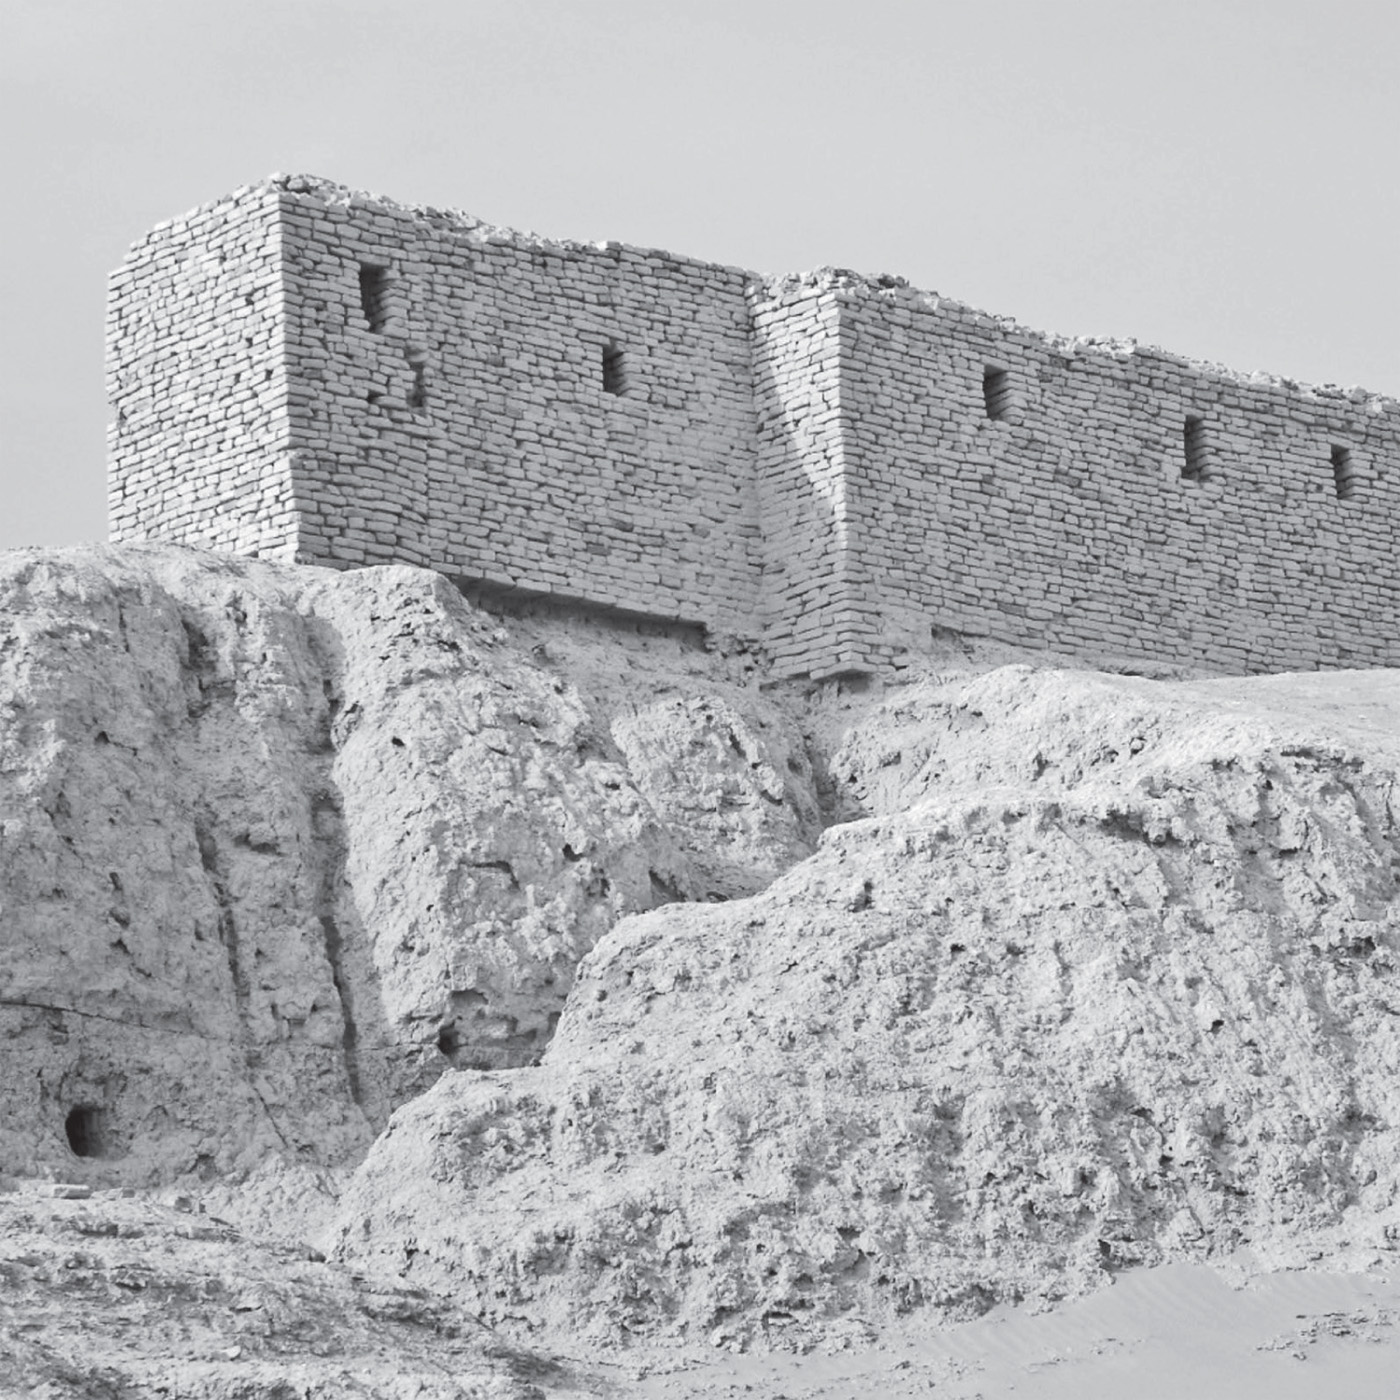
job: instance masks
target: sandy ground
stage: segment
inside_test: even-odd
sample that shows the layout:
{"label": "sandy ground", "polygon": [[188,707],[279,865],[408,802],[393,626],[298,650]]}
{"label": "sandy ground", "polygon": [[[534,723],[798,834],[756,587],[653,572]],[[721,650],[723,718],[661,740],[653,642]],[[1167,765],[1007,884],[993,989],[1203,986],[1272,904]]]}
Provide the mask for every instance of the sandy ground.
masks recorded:
{"label": "sandy ground", "polygon": [[[380,709],[377,729],[360,713],[355,732],[373,749],[356,776],[360,815],[333,839],[288,825],[284,845],[286,878],[271,879],[266,864],[277,854],[266,831],[268,796],[283,769],[300,762],[310,776],[293,784],[285,806],[298,812],[333,777],[342,790],[349,784],[348,769],[328,770],[323,665],[307,641],[304,656],[270,670],[258,714],[281,714],[284,692],[310,694],[315,702],[286,743],[255,769],[245,766],[249,748],[231,690],[232,663],[220,670],[218,647],[192,644],[177,609],[168,618],[163,654],[189,661],[171,663],[168,706],[174,719],[164,738],[141,732],[129,747],[116,741],[144,712],[145,682],[133,670],[127,690],[113,690],[110,671],[95,670],[87,687],[73,682],[76,637],[89,635],[66,626],[43,633],[58,638],[42,684],[25,703],[39,715],[55,696],[74,695],[72,732],[84,741],[42,748],[44,762],[53,754],[85,753],[81,794],[67,768],[43,779],[55,802],[36,817],[32,869],[37,874],[22,889],[53,889],[58,884],[49,870],[63,871],[67,899],[48,901],[53,925],[16,917],[17,904],[6,898],[8,924],[29,937],[36,966],[41,954],[84,964],[74,930],[93,930],[93,948],[123,968],[139,931],[162,959],[183,935],[192,903],[203,899],[209,928],[217,924],[214,896],[229,888],[253,891],[237,910],[237,926],[282,930],[284,907],[320,909],[327,889],[344,880],[342,840],[376,852],[375,879],[409,865],[392,840],[417,821],[422,841],[443,845],[439,824],[463,841],[472,821],[475,844],[458,845],[442,867],[449,874],[411,887],[401,884],[372,920],[376,928],[440,905],[458,867],[491,871],[502,919],[533,919],[539,875],[520,883],[512,865],[529,841],[548,849],[550,878],[558,876],[563,927],[602,898],[580,856],[583,815],[606,874],[603,893],[635,864],[639,894],[626,908],[646,908],[656,878],[651,859],[636,861],[638,832],[613,811],[615,780],[641,784],[627,811],[675,809],[660,835],[644,827],[665,855],[707,877],[691,888],[686,902],[642,918],[673,922],[672,942],[655,955],[639,942],[606,976],[601,953],[588,983],[600,1029],[576,1037],[579,1060],[616,1074],[596,1097],[600,1143],[611,1143],[618,1116],[613,1110],[630,1092],[675,1107],[702,1043],[722,1045],[724,1058],[741,1045],[754,1058],[746,1062],[755,1090],[763,1088],[759,1055],[778,1038],[745,1026],[756,1010],[761,1028],[770,1005],[754,1006],[765,997],[809,1037],[800,1052],[811,1066],[842,1067],[858,1053],[883,1054],[892,1043],[875,1040],[864,1025],[864,1009],[889,1010],[890,1024],[913,1023],[905,1003],[880,1001],[884,967],[891,983],[922,970],[911,953],[908,966],[894,961],[894,938],[874,942],[867,925],[901,936],[918,931],[923,892],[901,887],[899,873],[909,865],[905,846],[880,847],[873,834],[882,820],[894,831],[911,804],[947,799],[959,783],[973,794],[967,812],[995,800],[1015,819],[979,825],[969,818],[969,851],[934,874],[963,893],[981,938],[931,943],[928,964],[987,945],[985,969],[928,1026],[956,1025],[963,1005],[992,1008],[989,1025],[1004,1024],[1009,1006],[1020,1009],[1010,1018],[1025,1043],[1037,1043],[1044,1008],[1059,1006],[1061,969],[1043,985],[1029,972],[1025,946],[1036,928],[1047,929],[1043,949],[1050,969],[1066,945],[1085,969],[1095,967],[1107,925],[1096,915],[1077,926],[1071,915],[1081,909],[1103,909],[1105,921],[1123,911],[1100,891],[1099,875],[1137,878],[1146,861],[1172,861],[1178,879],[1161,885],[1179,899],[1196,889],[1199,912],[1224,911],[1216,922],[1184,926],[1183,938],[1210,937],[1160,948],[1144,935],[1144,954],[1161,955],[1166,971],[1147,984],[1171,1013],[1147,1022],[1157,1047],[1142,1062],[1131,1102],[1149,1108],[1154,1122],[1192,1121],[1196,1099],[1155,1070],[1175,1043],[1161,1027],[1181,1023],[1184,1061],[1200,1055],[1200,1079],[1213,1093],[1234,1068],[1234,1035],[1242,1051],[1273,1035],[1277,1053],[1266,1061],[1271,1077],[1259,1093],[1236,1094],[1238,1143],[1280,1144],[1278,1125],[1268,1120],[1295,1101],[1312,1112],[1312,1104],[1348,1104],[1353,1085],[1361,1084],[1373,1130],[1394,1133],[1398,1063],[1393,993],[1380,978],[1394,976],[1395,772],[1400,759],[1400,672],[1178,680],[1171,688],[1133,673],[1087,681],[1041,675],[1023,666],[1013,675],[970,678],[998,661],[1026,660],[983,647],[931,658],[909,678],[925,682],[923,695],[863,683],[752,696],[755,660],[741,651],[719,657],[664,637],[617,638],[589,625],[529,619],[514,623],[512,684],[500,687],[507,630],[479,617],[465,631],[483,648],[477,697],[500,722],[481,731],[510,730],[514,753],[525,756],[483,787],[483,765],[508,756],[494,738],[463,766],[459,808],[449,808],[440,771],[426,759],[405,779],[399,806],[384,805],[407,750],[459,754],[478,725],[473,699],[455,727],[442,728],[443,706],[463,702],[462,678],[428,664],[405,638],[422,640],[426,604],[446,585],[432,580],[425,595],[406,570],[380,580],[398,602],[369,619],[388,633],[346,629],[372,663],[357,684]],[[1395,1221],[1394,1140],[1377,1152],[1370,1176],[1355,1187],[1339,1170],[1332,1205],[1346,1208],[1346,1230],[1369,1242],[1369,1255],[1334,1250],[1324,1240],[1288,1236],[1295,1253],[1272,1255],[1263,1227],[1216,1238],[1253,1238],[1259,1257],[1121,1270],[1110,1288],[1051,1310],[1001,1306],[980,1321],[938,1329],[928,1319],[881,1332],[851,1314],[813,1329],[804,1353],[745,1354],[706,1346],[700,1328],[693,1344],[570,1360],[569,1352],[584,1353],[583,1335],[563,1326],[549,1332],[537,1313],[532,1338],[550,1338],[537,1347],[494,1331],[479,1321],[460,1279],[409,1276],[422,1267],[430,1239],[439,1228],[479,1244],[491,1219],[469,1193],[424,1212],[420,1229],[386,1233],[386,1258],[347,1267],[314,1228],[291,1233],[292,1200],[281,1179],[215,1185],[205,1173],[172,1162],[165,1130],[136,1131],[142,1122],[165,1122],[178,1096],[196,1103],[181,1142],[219,1140],[252,1162],[258,1143],[231,1113],[234,1088],[247,1100],[242,1043],[231,1021],[201,1041],[197,1059],[166,1046],[155,1061],[167,1067],[163,1086],[144,1074],[108,1005],[91,1017],[74,1008],[67,1027],[49,1023],[70,1009],[67,965],[44,976],[58,989],[52,1004],[11,1007],[34,1015],[35,1061],[73,1103],[84,1089],[72,1075],[93,1073],[95,1103],[108,1069],[120,1086],[125,1117],[118,1137],[147,1143],[148,1158],[66,1160],[59,1119],[43,1101],[50,1154],[49,1168],[24,1165],[36,1136],[0,1104],[0,1140],[9,1137],[3,1168],[26,1179],[0,1177],[0,1400],[136,1400],[149,1394],[166,1400],[540,1400],[567,1396],[649,1396],[657,1400],[757,1395],[786,1400],[800,1397],[1172,1396],[1172,1400],[1210,1400],[1210,1397],[1400,1397],[1400,1222]],[[1140,790],[1164,774],[1173,781],[1149,794],[1151,802],[1166,803],[1203,858],[1194,864],[1111,824],[1106,860],[1082,880],[1048,860],[1025,868],[1041,872],[1017,885],[998,878],[1005,853],[1038,859],[1039,847],[1006,838],[1022,809],[1059,781],[1069,789],[1121,759],[1124,768],[1140,751],[1130,741],[1141,713],[1150,720],[1159,697],[1163,712],[1153,731],[1174,735],[1171,751],[1142,759],[1140,780],[1121,783],[1139,817],[1147,809]],[[307,956],[292,961],[281,932],[246,951],[277,956],[275,975],[266,973],[268,1000],[322,977],[329,1007],[338,998],[342,1009],[319,1040],[283,1073],[285,1121],[299,1123],[297,1160],[337,1163],[356,1157],[367,1124],[327,1146],[329,1133],[349,1113],[352,1096],[346,1084],[329,1092],[305,1067],[330,1064],[339,1086],[351,1005],[318,968],[332,960],[319,917],[308,922]],[[1272,952],[1267,943],[1223,942],[1236,906],[1225,896],[1239,887],[1257,893],[1253,906],[1293,920],[1279,925],[1293,949],[1316,938],[1318,963],[1299,970],[1288,964],[1286,987],[1301,989],[1290,1003],[1255,995],[1244,969],[1255,965],[1232,950]],[[763,941],[749,938],[751,915],[763,900],[728,903],[728,916],[699,899],[699,891],[731,895],[764,885],[771,870],[793,860],[809,837],[818,808],[839,828],[811,861],[818,882],[784,926],[787,909],[766,909]],[[103,805],[128,778],[133,792],[152,791],[150,801],[138,810],[171,821],[184,844],[130,869],[132,831],[146,830],[147,818],[119,820]],[[797,1160],[796,1144],[811,1152],[810,1123],[839,1117],[858,1123],[866,1108],[867,1079],[850,1081],[843,1100],[829,1090],[822,1119],[807,1120],[777,1101],[778,1117],[757,1119],[769,1130],[781,1119],[783,1163]],[[176,985],[194,1007],[224,1006],[232,1017],[237,1008],[238,977],[213,939],[194,952],[215,970],[203,981],[174,976],[159,962],[160,985]],[[848,964],[859,967],[861,953],[882,950],[867,984],[812,985],[813,948],[849,947]],[[145,757],[137,764],[137,747],[152,755],[188,728],[192,713],[201,761],[219,758],[211,769],[193,765],[160,784]],[[188,814],[218,794],[228,857],[249,878],[241,885],[205,853]],[[1062,1009],[1085,1022],[1060,1063],[1091,1063],[1105,1017],[1096,1020],[1099,1004],[1071,998]],[[666,1030],[645,1032],[657,1048],[648,1072],[680,1045],[669,1079],[645,1078],[629,1069],[645,1016],[655,1016]],[[1269,1179],[1261,1166],[1243,1167],[1242,1185],[1288,1199],[1296,1183],[1318,1179],[1282,1171],[1274,1149],[1264,1159],[1274,1165]],[[726,969],[715,970],[703,956],[718,935],[736,949],[755,945],[748,989]],[[269,655],[242,637],[246,619],[238,610],[225,616],[222,571],[232,566],[207,565],[222,580],[210,606],[229,635],[242,638],[229,654]],[[1200,1023],[1193,1019],[1197,998],[1177,997],[1171,956],[1191,957],[1192,993],[1199,984],[1221,1001],[1221,1015],[1202,1001]],[[442,919],[438,949],[456,948],[459,928],[485,906],[475,887]],[[643,1189],[647,1174],[675,1158],[656,1156],[644,1114],[637,1135],[626,1142]],[[145,1023],[150,969],[121,974],[136,989],[130,1024],[163,1042],[167,1033]],[[1331,1027],[1291,1018],[1321,986],[1341,1011]],[[395,1024],[417,1024],[409,1011],[434,1010],[442,988],[459,986],[455,971],[441,987],[429,978]],[[1259,835],[1238,838],[1236,817],[1255,817],[1239,807],[1237,791],[1275,793],[1259,802]],[[81,1173],[88,1192],[57,1193],[41,1179],[56,1161]],[[1107,999],[1123,1036],[1143,1034],[1135,999]],[[1103,1133],[1086,1133],[1085,1141],[1126,1141],[1135,1123],[1104,1112]],[[499,1237],[509,1245],[536,1205],[527,1192],[525,1212],[501,1211]],[[695,1127],[690,1162],[713,1167],[723,1151]],[[1192,744],[1208,729],[1210,773],[1234,774],[1219,780],[1194,774]],[[238,1047],[221,1079],[208,1076],[205,1046]],[[893,1155],[903,1131],[873,1138],[866,1170],[875,1181],[878,1154]],[[298,1017],[272,1018],[281,1029],[263,1038],[261,1054],[290,1042]],[[1349,1124],[1325,1118],[1307,1135],[1304,1146],[1336,1139]],[[385,1183],[370,1180],[356,1223],[365,1224],[381,1203]],[[11,1049],[10,1089],[41,1082]],[[283,1139],[258,1086],[257,1131]],[[999,1092],[1006,1076],[1000,1061],[989,1059],[981,1089]],[[1206,806],[1217,816],[1223,836],[1192,826],[1193,813]],[[615,1258],[584,1283],[605,1291],[620,1272]],[[264,626],[269,647],[295,619],[281,602],[276,624]],[[163,904],[152,881],[165,869],[190,873],[168,887]],[[993,940],[998,920],[1025,911],[1027,937],[1008,927]],[[1010,1245],[1003,1262],[1011,1270],[1029,1265],[1024,1242]],[[1230,760],[1232,735],[1255,740],[1240,751],[1255,756],[1238,768]],[[684,983],[674,975],[682,954],[706,975]],[[549,939],[518,945],[530,958],[555,956]],[[206,717],[221,695],[229,731],[218,742],[219,724]],[[629,992],[634,966],[658,971],[655,981]],[[667,1150],[680,1154],[679,1112],[671,1115]],[[979,1149],[1000,1162],[1006,1149],[990,1132]],[[1038,1102],[1066,1102],[1054,1083],[1036,1089]],[[567,1163],[551,1179],[563,1195],[575,1169]],[[724,845],[730,856],[724,869],[700,849]],[[134,912],[113,901],[124,887],[138,892]],[[517,774],[545,774],[545,788],[526,790]],[[780,799],[790,781],[803,800],[789,812]],[[455,645],[449,607],[433,623]],[[364,929],[362,915],[346,906],[341,927]],[[561,700],[571,679],[585,695],[587,704]],[[1276,791],[1263,768],[1283,764],[1285,780]],[[761,1326],[789,1314],[753,1306]],[[1064,1291],[1060,1262],[1049,1266],[1052,1292]],[[832,908],[822,937],[813,942],[813,919]],[[867,878],[849,883],[834,867],[848,855],[853,876]],[[182,1185],[155,1191],[147,1188],[179,1171]],[[1070,1140],[1048,1139],[1047,1152],[1066,1156]],[[98,847],[86,848],[77,838],[90,829],[102,837]],[[1010,784],[1011,796],[986,798],[984,788]],[[827,1025],[840,1030],[835,1049],[821,1044]],[[311,869],[305,850],[321,851],[309,884],[301,868]],[[1214,1159],[1192,1139],[1186,1146],[1208,1165]],[[609,1045],[626,1048],[627,1060],[607,1060]],[[519,994],[518,961],[504,990]],[[364,1006],[372,1005],[377,984],[366,978]],[[1145,1207],[1139,1236],[1155,1239]],[[1262,1222],[1298,1218],[1281,1207]],[[321,677],[311,686],[290,684],[287,677]],[[351,599],[346,614],[358,621],[365,610]],[[1172,1164],[1155,1146],[1144,1160]],[[84,979],[102,991],[108,984],[87,970]],[[711,1041],[685,1036],[703,1023]],[[1124,913],[1119,925],[1123,938],[1136,927]],[[1046,880],[1064,899],[1049,899],[1040,888]],[[143,910],[167,911],[142,927]],[[86,906],[71,893],[87,880]],[[397,710],[389,701],[415,697],[413,705]],[[829,1226],[845,1225],[846,1201]],[[820,1017],[799,1016],[794,1008],[809,1005]],[[786,926],[794,958],[778,940]],[[85,709],[91,696],[102,697],[100,711]],[[570,959],[582,955],[583,943],[568,945]],[[706,997],[713,1003],[708,1022],[700,1014]],[[366,574],[345,585],[367,589]],[[1349,919],[1365,937],[1348,938]],[[980,1259],[984,1244],[974,1240],[971,1255]],[[743,1109],[748,1087],[731,1102]],[[1318,910],[1345,903],[1322,920]],[[74,810],[89,824],[71,827]],[[1090,812],[1088,829],[1105,825]],[[424,1181],[422,1173],[403,1177],[411,1184]],[[595,919],[590,940],[608,919]],[[1117,981],[1142,981],[1139,971]],[[9,876],[20,867],[7,855]],[[425,674],[438,688],[424,692]],[[1254,751],[1265,743],[1268,763]],[[1240,1016],[1226,1016],[1231,1005],[1242,1009]]]}
{"label": "sandy ground", "polygon": [[558,1364],[551,1356],[501,1338],[445,1300],[337,1268],[311,1246],[258,1240],[206,1210],[195,1194],[18,1182],[0,1176],[0,1400],[374,1400],[535,1400],[610,1393],[593,1368]]}
{"label": "sandy ground", "polygon": [[635,1383],[634,1395],[663,1398],[754,1396],[769,1400],[849,1400],[937,1395],[944,1400],[998,1400],[1121,1400],[1295,1400],[1394,1400],[1400,1391],[1400,1268],[1384,1273],[1283,1272],[1244,1280],[1234,1268],[1176,1264],[1126,1273],[1108,1290],[1039,1315],[1001,1307],[979,1321],[939,1331],[914,1328],[829,1354],[803,1356],[738,1356],[669,1375],[655,1374]]}
{"label": "sandy ground", "polygon": [[877,1336],[857,1319],[845,1319],[809,1354],[637,1353],[610,1364],[533,1352],[457,1315],[449,1302],[355,1277],[303,1249],[258,1244],[182,1197],[173,1206],[142,1193],[96,1192],[86,1200],[55,1199],[47,1186],[12,1184],[0,1197],[0,1400],[87,1400],[92,1397],[256,1395],[290,1383],[293,1394],[438,1397],[461,1395],[648,1398],[753,1397],[768,1400],[888,1400],[932,1396],[955,1400],[1120,1400],[1391,1400],[1400,1394],[1400,1265],[1341,1273],[1322,1266],[1262,1274],[1248,1253],[1215,1266],[1179,1264],[1125,1272],[1099,1293],[1046,1312],[1002,1306],[975,1322],[938,1330],[918,1323]]}

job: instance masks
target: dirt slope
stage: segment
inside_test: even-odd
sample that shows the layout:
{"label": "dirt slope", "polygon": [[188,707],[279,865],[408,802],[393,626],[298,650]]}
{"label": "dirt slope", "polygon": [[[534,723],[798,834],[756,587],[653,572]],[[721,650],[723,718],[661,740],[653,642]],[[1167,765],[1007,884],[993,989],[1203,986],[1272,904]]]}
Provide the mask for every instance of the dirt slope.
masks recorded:
{"label": "dirt slope", "polygon": [[[924,679],[899,687],[765,688],[758,657],[612,618],[496,615],[468,604],[442,578],[405,568],[334,574],[154,547],[13,553],[0,563],[0,1171],[31,1180],[0,1199],[1,1360],[34,1394],[71,1396],[328,1394],[403,1395],[628,1393],[631,1369],[738,1350],[874,1347],[1001,1304],[1087,1293],[1140,1264],[1213,1258],[1247,1245],[1252,1269],[1329,1258],[1372,1272],[1394,1264],[1400,1244],[1400,675],[1382,673],[1171,681],[1001,666],[952,641]],[[509,1332],[557,1354],[630,1347],[627,1367],[588,1372],[511,1348]],[[252,1237],[299,1237],[337,1209],[332,1266]],[[863,1394],[886,1382],[853,1353],[848,1380],[812,1372],[810,1393]],[[898,1382],[977,1385],[955,1346]],[[178,1180],[207,1216],[113,1190]],[[732,1383],[802,1392],[804,1371],[747,1371]],[[88,1181],[92,1201],[54,1200],[32,1177]],[[342,1175],[369,1152],[337,1207]]]}
{"label": "dirt slope", "polygon": [[[303,1195],[331,1186],[325,1171],[357,1161],[392,1108],[452,1066],[501,1067],[537,1060],[565,1001],[577,962],[620,916],[669,901],[753,891],[812,847],[818,819],[801,737],[743,673],[661,637],[615,640],[606,702],[587,703],[540,646],[517,645],[501,621],[468,605],[444,578],[394,567],[341,574],[154,547],[15,552],[0,559],[0,972],[0,1165],[13,1172],[58,1172],[108,1184],[241,1176],[276,1158],[304,1169]],[[655,666],[693,682],[680,704],[628,679]]]}
{"label": "dirt slope", "polygon": [[148,1395],[193,1400],[536,1400],[599,1394],[599,1377],[503,1341],[452,1304],[412,1289],[367,1283],[304,1247],[271,1245],[246,1238],[228,1222],[201,1212],[187,1195],[164,1201],[104,1190],[83,1199],[54,1198],[48,1190],[29,1185],[0,1192],[0,1395],[10,1400],[144,1400]]}
{"label": "dirt slope", "polygon": [[785,1346],[917,1312],[956,1318],[1014,1298],[1052,1298],[1092,1288],[1128,1265],[1206,1256],[1248,1241],[1266,1258],[1329,1231],[1384,1254],[1400,1242],[1400,900],[1400,677],[1380,673],[1176,684],[1012,668],[893,694],[853,730],[834,764],[850,821],[827,832],[818,852],[751,899],[715,906],[677,905],[621,921],[582,964],[557,1034],[539,1068],[450,1075],[393,1118],[342,1201],[342,1257],[451,1293],[483,1316],[557,1338],[584,1335],[608,1345],[668,1337]]}

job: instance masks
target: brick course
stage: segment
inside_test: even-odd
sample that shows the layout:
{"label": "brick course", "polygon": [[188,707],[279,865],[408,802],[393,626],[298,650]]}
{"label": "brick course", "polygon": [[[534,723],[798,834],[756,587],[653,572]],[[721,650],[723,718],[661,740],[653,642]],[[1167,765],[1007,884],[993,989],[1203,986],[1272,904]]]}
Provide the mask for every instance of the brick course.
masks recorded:
{"label": "brick course", "polygon": [[456,212],[406,207],[307,177],[275,177],[152,230],[113,276],[109,300],[111,538],[159,539],[340,567],[405,561],[472,582],[762,637],[779,674],[815,676],[887,668],[942,628],[1076,653],[1181,661],[1228,671],[1400,664],[1400,413],[1393,399],[1234,373],[1135,345],[1051,338],[902,283],[833,271],[775,279],[647,249],[550,241],[493,227]]}

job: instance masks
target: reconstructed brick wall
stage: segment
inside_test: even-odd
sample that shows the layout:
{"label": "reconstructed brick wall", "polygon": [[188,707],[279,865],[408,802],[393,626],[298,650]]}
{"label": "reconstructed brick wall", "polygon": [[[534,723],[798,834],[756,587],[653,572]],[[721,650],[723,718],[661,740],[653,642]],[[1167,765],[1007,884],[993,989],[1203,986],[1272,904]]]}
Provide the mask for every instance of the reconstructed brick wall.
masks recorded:
{"label": "reconstructed brick wall", "polygon": [[286,374],[282,362],[283,307],[281,229],[276,190],[251,187],[158,226],[132,248],[124,264],[109,279],[107,322],[108,395],[115,415],[109,431],[109,521],[112,540],[159,537],[227,551],[293,557],[297,522],[292,495]]}
{"label": "reconstructed brick wall", "polygon": [[[914,290],[849,279],[833,289],[841,305],[844,406],[851,474],[852,547],[866,588],[883,615],[885,647],[926,636],[930,625],[1064,650],[1183,660],[1231,671],[1400,663],[1400,416],[1394,401],[1234,376],[1154,350],[1060,342]],[[1200,419],[1201,476],[1185,477],[1187,416]],[[1003,371],[1001,419],[990,418],[983,381],[989,368]],[[1339,499],[1333,449],[1346,453],[1350,499]]]}
{"label": "reconstructed brick wall", "polygon": [[865,598],[850,576],[854,561],[850,537],[850,482],[846,425],[843,414],[840,309],[833,295],[814,295],[800,278],[755,291],[752,314],[755,351],[754,387],[758,410],[759,505],[763,531],[762,625],[775,665],[782,671],[823,675],[872,668],[881,623],[876,600]]}
{"label": "reconstructed brick wall", "polygon": [[[292,403],[303,557],[347,566],[399,560],[490,583],[735,629],[751,625],[757,580],[756,430],[745,273],[624,247],[550,243],[494,231],[456,215],[427,216],[311,183],[281,196],[282,239],[287,269],[286,369],[291,384],[306,389]],[[605,383],[604,356],[618,356]]]}
{"label": "reconstructed brick wall", "polygon": [[820,676],[883,667],[945,628],[1071,652],[1173,660],[1233,671],[1400,663],[1400,412],[1394,400],[1231,374],[1149,349],[1050,338],[890,280],[829,272],[768,282],[740,270],[623,246],[558,243],[493,228],[460,213],[408,208],[305,177],[277,177],[152,231],[113,278],[109,314],[113,539],[159,538],[346,567],[387,561],[421,564],[472,582],[762,636],[780,674]]}

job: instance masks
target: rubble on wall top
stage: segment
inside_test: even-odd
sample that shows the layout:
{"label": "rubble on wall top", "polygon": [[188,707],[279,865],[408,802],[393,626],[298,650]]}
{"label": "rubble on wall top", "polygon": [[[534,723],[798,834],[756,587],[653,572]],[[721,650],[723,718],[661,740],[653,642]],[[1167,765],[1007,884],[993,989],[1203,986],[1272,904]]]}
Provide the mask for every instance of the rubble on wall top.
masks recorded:
{"label": "rubble on wall top", "polygon": [[291,175],[273,174],[260,187],[280,190],[293,194],[311,194],[331,204],[378,209],[404,215],[431,226],[455,229],[480,242],[502,242],[524,247],[567,254],[587,252],[606,252],[706,266],[741,277],[753,276],[744,270],[655,248],[628,244],[614,240],[585,241],[542,236],[532,231],[493,224],[458,209],[407,203],[353,188],[313,175]]}
{"label": "rubble on wall top", "polygon": [[826,266],[811,270],[756,279],[756,284],[764,295],[777,299],[788,296],[831,291],[873,296],[922,310],[945,312],[965,322],[1040,345],[1068,358],[1090,355],[1126,360],[1136,356],[1166,363],[1215,378],[1257,387],[1277,388],[1308,398],[1347,400],[1372,415],[1400,411],[1400,399],[1357,386],[1317,385],[1260,370],[1242,371],[1214,362],[1187,356],[1130,338],[1093,335],[1069,336],[1030,327],[1010,316],[994,314],[934,291],[917,289],[905,278],[891,274],[862,274],[849,269]]}
{"label": "rubble on wall top", "polygon": [[707,267],[745,279],[749,287],[770,298],[833,291],[874,296],[923,310],[943,312],[1010,337],[1020,338],[1068,358],[1095,356],[1124,360],[1140,356],[1215,378],[1259,388],[1273,388],[1313,399],[1345,400],[1372,416],[1400,411],[1400,399],[1358,386],[1317,385],[1260,370],[1241,371],[1211,361],[1196,359],[1130,338],[1089,335],[1069,336],[1028,327],[1011,316],[997,315],[933,291],[914,288],[906,278],[890,274],[865,274],[828,265],[804,272],[767,275],[732,266],[612,240],[588,242],[547,237],[528,231],[489,223],[459,209],[404,203],[311,174],[275,174],[201,206],[183,219],[166,220],[152,229],[146,238],[248,196],[268,191],[313,195],[334,205],[380,209],[407,216],[434,227],[455,229],[480,243],[504,243],[568,255],[600,251]]}

